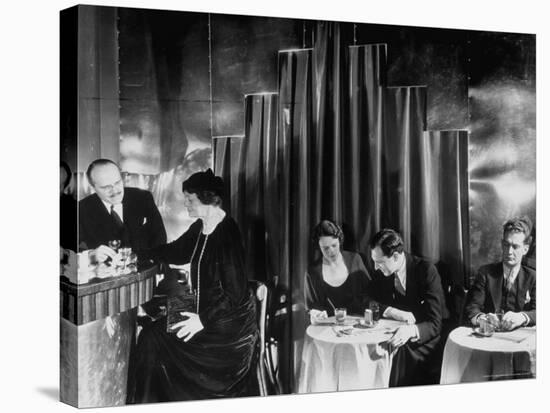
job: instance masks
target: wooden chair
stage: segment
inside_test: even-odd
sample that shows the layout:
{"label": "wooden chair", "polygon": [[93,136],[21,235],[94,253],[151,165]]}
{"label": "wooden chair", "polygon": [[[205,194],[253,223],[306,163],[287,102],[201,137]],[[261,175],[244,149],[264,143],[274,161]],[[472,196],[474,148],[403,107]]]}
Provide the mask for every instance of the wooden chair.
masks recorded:
{"label": "wooden chair", "polygon": [[258,353],[256,373],[258,382],[260,395],[264,396],[278,393],[278,388],[275,375],[276,371],[273,366],[272,353],[269,348],[271,341],[268,335],[268,314],[267,310],[269,294],[269,290],[266,285],[259,281],[251,280],[249,283],[249,287],[256,297],[257,309],[257,318],[259,333],[259,338],[257,350]]}

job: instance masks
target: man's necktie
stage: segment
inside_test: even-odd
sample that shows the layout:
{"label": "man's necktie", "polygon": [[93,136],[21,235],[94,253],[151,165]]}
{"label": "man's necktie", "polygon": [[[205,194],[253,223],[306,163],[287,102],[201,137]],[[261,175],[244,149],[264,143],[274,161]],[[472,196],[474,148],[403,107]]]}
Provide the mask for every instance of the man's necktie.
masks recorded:
{"label": "man's necktie", "polygon": [[513,285],[513,283],[511,275],[510,274],[506,280],[506,290],[509,291],[512,289]]}
{"label": "man's necktie", "polygon": [[398,276],[397,277],[397,273],[395,273],[393,274],[394,278],[394,287],[397,292],[403,296],[407,295],[406,294],[405,290],[401,283]]}
{"label": "man's necktie", "polygon": [[110,212],[113,219],[113,220],[119,229],[123,227],[123,222],[118,214],[114,208],[114,205],[111,205],[111,212]]}

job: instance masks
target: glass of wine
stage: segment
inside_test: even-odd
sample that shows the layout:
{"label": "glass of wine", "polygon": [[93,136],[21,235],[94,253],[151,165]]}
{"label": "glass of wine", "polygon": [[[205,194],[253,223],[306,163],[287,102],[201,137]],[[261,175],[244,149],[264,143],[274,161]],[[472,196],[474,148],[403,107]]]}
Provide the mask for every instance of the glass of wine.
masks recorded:
{"label": "glass of wine", "polygon": [[132,252],[128,255],[128,256],[126,260],[126,268],[129,273],[132,273],[137,271],[137,264],[138,258],[136,253]]}
{"label": "glass of wine", "polygon": [[504,312],[502,309],[498,309],[495,313],[497,320],[496,331],[502,331],[504,330],[503,321]]}
{"label": "glass of wine", "polygon": [[119,240],[114,239],[116,240],[111,240],[108,242],[108,246],[116,252],[118,252],[119,247],[120,249],[121,241]]}
{"label": "glass of wine", "polygon": [[380,311],[379,304],[375,301],[371,301],[369,304],[369,308],[372,312],[373,320],[375,323],[379,321],[380,317]]}

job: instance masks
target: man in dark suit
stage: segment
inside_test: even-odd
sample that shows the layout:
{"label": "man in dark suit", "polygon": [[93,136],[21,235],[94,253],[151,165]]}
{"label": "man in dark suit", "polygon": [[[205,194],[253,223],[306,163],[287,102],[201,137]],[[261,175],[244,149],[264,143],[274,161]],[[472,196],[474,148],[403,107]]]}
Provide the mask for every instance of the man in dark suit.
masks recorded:
{"label": "man in dark suit", "polygon": [[98,262],[102,262],[109,258],[115,258],[115,252],[107,246],[110,240],[120,240],[122,245],[130,247],[135,251],[151,248],[166,243],[166,232],[162,219],[151,194],[147,191],[135,188],[124,188],[121,173],[118,165],[108,159],[99,159],[92,162],[88,168],[86,174],[89,182],[96,192],[81,200],[79,204],[79,245],[81,250],[90,249]]}
{"label": "man in dark suit", "polygon": [[391,229],[383,229],[374,236],[370,242],[371,256],[376,271],[369,287],[369,295],[380,303],[380,310],[383,317],[403,321],[408,324],[398,327],[388,343],[391,351],[395,351],[390,378],[390,387],[400,386],[437,383],[438,378],[432,376],[430,368],[431,357],[440,338],[444,298],[440,277],[434,265],[404,252],[404,245],[400,234]]}
{"label": "man in dark suit", "polygon": [[529,250],[531,239],[531,222],[528,217],[515,217],[506,222],[503,227],[502,250],[502,261],[484,266],[479,269],[472,287],[468,293],[465,309],[466,315],[471,324],[475,326],[479,325],[479,316],[486,315],[496,321],[495,313],[499,310],[504,312],[501,329],[510,330],[523,326],[531,326],[536,324],[536,271],[522,265],[522,259]]}

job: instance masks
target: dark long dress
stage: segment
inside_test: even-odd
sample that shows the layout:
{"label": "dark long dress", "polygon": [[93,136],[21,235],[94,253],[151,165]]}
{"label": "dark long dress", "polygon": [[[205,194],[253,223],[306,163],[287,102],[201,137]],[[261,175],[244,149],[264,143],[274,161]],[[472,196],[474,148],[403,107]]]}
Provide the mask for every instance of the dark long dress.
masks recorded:
{"label": "dark long dress", "polygon": [[371,278],[359,254],[347,251],[342,251],[342,256],[349,273],[347,278],[343,284],[337,287],[333,287],[325,282],[322,275],[322,258],[313,263],[309,268],[306,277],[305,289],[307,310],[316,309],[322,311],[326,311],[329,316],[335,315],[331,303],[336,307],[342,307],[347,308],[349,314],[362,314],[364,310],[368,305],[368,300],[367,289]]}
{"label": "dark long dress", "polygon": [[248,384],[253,365],[254,351],[258,336],[255,311],[255,301],[248,288],[244,264],[244,252],[239,230],[234,220],[226,216],[210,235],[202,234],[202,221],[198,220],[175,242],[153,249],[149,255],[177,265],[191,262],[191,277],[193,285],[197,287],[198,271],[200,267],[199,298],[199,316],[204,328],[186,343],[174,334],[166,332],[166,316],[145,326],[140,334],[136,350],[135,375],[129,379],[128,403],[137,403],[229,397],[248,395]]}

